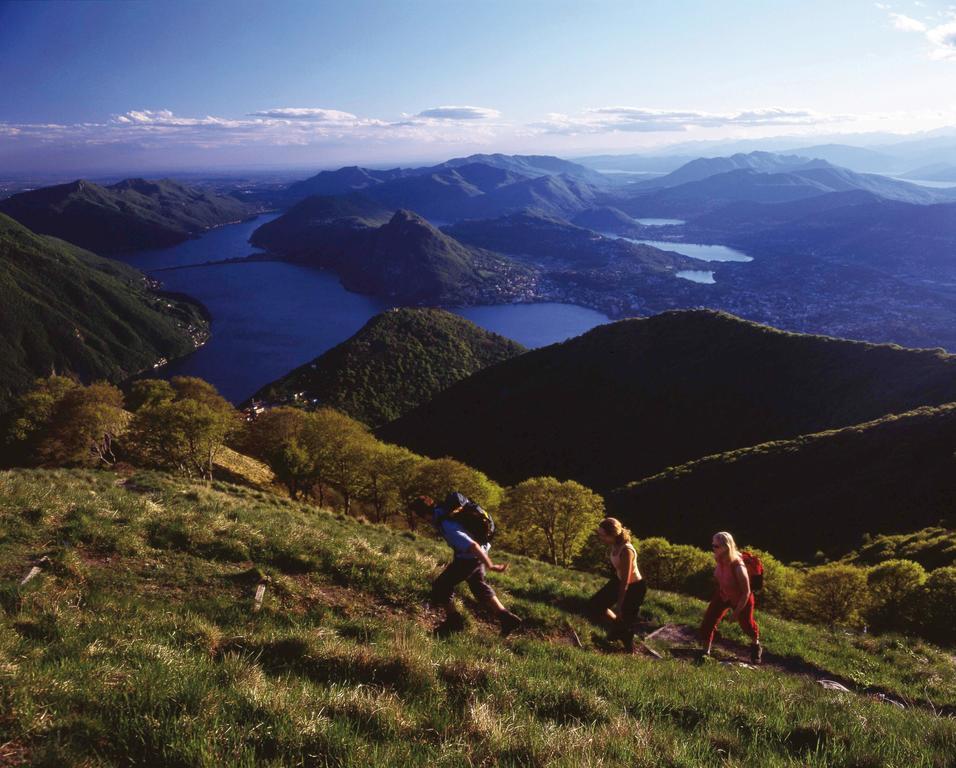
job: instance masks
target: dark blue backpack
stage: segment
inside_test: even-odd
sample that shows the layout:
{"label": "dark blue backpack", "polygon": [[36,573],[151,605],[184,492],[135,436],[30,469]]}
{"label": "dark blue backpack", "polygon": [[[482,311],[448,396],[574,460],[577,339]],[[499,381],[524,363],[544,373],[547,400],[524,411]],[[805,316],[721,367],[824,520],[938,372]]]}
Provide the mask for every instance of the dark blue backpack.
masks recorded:
{"label": "dark blue backpack", "polygon": [[444,517],[455,521],[461,525],[471,538],[481,545],[490,543],[495,533],[495,524],[489,513],[480,506],[459,492],[452,492],[446,498],[443,507]]}

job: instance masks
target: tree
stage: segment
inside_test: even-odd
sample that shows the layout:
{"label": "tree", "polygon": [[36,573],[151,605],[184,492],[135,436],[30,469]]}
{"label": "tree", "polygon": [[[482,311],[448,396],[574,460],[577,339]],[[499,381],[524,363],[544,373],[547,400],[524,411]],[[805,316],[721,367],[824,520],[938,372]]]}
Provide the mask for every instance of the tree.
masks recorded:
{"label": "tree", "polygon": [[309,485],[316,472],[316,456],[314,447],[308,437],[311,414],[300,409],[289,407],[278,407],[265,412],[248,425],[242,440],[244,449],[250,454],[264,461],[273,471],[278,481],[286,485],[291,498],[296,499],[301,491]]}
{"label": "tree", "polygon": [[368,481],[360,500],[368,503],[373,511],[374,522],[383,522],[395,515],[399,514],[406,508],[416,466],[423,460],[408,449],[389,444],[377,442],[370,451],[367,464]]}
{"label": "tree", "polygon": [[509,535],[523,548],[534,554],[544,553],[551,563],[566,566],[583,547],[589,535],[604,516],[604,502],[600,496],[584,486],[574,481],[561,482],[551,477],[536,477],[525,481],[507,490],[500,512],[502,520],[513,530]]}
{"label": "tree", "polygon": [[917,563],[906,560],[894,559],[879,564],[870,569],[867,575],[869,598],[865,613],[867,621],[877,629],[909,629],[916,617],[918,597],[922,586],[927,580],[926,570]]}
{"label": "tree", "polygon": [[143,379],[135,382],[131,385],[126,401],[127,408],[134,412],[146,405],[155,405],[175,399],[176,391],[168,381],[157,379]]}
{"label": "tree", "polygon": [[212,386],[199,379],[176,377],[172,381],[176,399],[144,405],[136,412],[131,422],[126,440],[128,447],[140,460],[157,466],[177,469],[187,475],[211,479],[214,465],[228,438],[237,433],[241,424],[238,413]]}
{"label": "tree", "polygon": [[361,423],[331,408],[322,408],[310,414],[305,440],[316,456],[314,477],[320,486],[320,494],[322,484],[331,485],[342,494],[346,513],[350,513],[352,500],[365,492],[369,480],[368,463],[376,441]]}
{"label": "tree", "polygon": [[867,584],[866,571],[861,568],[841,563],[832,563],[809,569],[803,581],[802,590],[798,600],[798,609],[803,618],[810,621],[827,624],[853,624],[858,622],[860,610],[866,605],[867,595]]}
{"label": "tree", "polygon": [[32,389],[20,398],[9,438],[27,455],[38,462],[50,465],[100,463],[112,464],[116,461],[112,445],[116,437],[125,427],[128,417],[124,411],[122,393],[114,386],[104,382],[97,382],[85,387],[69,378],[54,376],[37,381]]}

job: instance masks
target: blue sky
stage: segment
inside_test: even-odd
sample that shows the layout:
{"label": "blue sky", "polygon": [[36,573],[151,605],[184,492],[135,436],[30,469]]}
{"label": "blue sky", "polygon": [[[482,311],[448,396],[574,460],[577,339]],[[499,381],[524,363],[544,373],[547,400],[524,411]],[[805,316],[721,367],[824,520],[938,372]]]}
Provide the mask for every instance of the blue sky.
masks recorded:
{"label": "blue sky", "polygon": [[537,151],[568,155],[605,151],[624,152],[691,140],[806,134],[814,136],[873,131],[913,132],[956,124],[956,5],[946,2],[686,0],[632,0],[628,2],[439,1],[185,2],[0,2],[0,169],[328,165],[430,160],[473,151]]}

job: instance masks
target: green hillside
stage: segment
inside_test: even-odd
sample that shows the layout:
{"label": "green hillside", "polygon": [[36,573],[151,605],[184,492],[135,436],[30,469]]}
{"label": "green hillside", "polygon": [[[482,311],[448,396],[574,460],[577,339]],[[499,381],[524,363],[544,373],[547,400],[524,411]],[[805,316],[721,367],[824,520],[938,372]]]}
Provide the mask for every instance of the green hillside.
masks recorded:
{"label": "green hillside", "polygon": [[939,350],[916,350],[779,331],[722,313],[701,310],[674,312],[604,325],[570,341],[540,349],[480,372],[438,395],[435,399],[380,430],[383,438],[431,456],[452,455],[508,484],[536,474],[572,478],[604,492],[707,455],[851,425],[922,406],[956,402],[956,357]]}
{"label": "green hillside", "polygon": [[[426,534],[393,531],[230,485],[200,486],[149,472],[122,479],[108,473],[33,470],[0,473],[0,757],[3,765],[324,766],[599,766],[948,766],[956,747],[956,670],[952,655],[924,642],[809,627],[760,614],[767,658],[761,670],[730,663],[692,666],[679,646],[659,647],[664,659],[604,653],[602,633],[578,615],[582,601],[602,583],[601,578],[498,553],[512,568],[492,577],[506,603],[526,619],[526,630],[504,642],[480,616],[462,634],[440,641],[428,632],[436,620],[422,608],[428,582],[446,557],[446,548]],[[697,624],[703,602],[652,590],[644,611],[647,630]],[[826,690],[817,679],[844,680],[849,692]],[[253,608],[258,585],[265,585],[261,611]],[[880,692],[906,705],[902,709],[878,698]],[[726,629],[728,641],[740,640],[736,628]],[[35,565],[40,574],[20,584]]]}
{"label": "green hillside", "polygon": [[351,338],[256,393],[253,398],[274,402],[316,401],[333,407],[373,427],[391,421],[430,399],[439,392],[483,368],[521,354],[525,349],[515,342],[484,330],[457,315],[439,309],[395,309],[376,316]]}
{"label": "green hillside", "polygon": [[0,413],[8,408],[15,396],[29,386],[36,377],[57,373],[74,373],[86,381],[99,378],[118,380],[152,366],[161,358],[171,358],[191,352],[209,331],[198,307],[150,292],[142,274],[117,262],[100,257],[54,238],[39,236],[0,213]]}
{"label": "green hillside", "polygon": [[107,254],[175,245],[211,227],[237,221],[250,215],[251,211],[245,204],[233,198],[214,194],[167,179],[152,181],[141,179],[128,179],[105,187],[85,180],[18,193],[0,202],[0,213],[4,213],[36,232],[57,237],[100,254]]}
{"label": "green hillside", "polygon": [[[934,408],[927,407],[838,430],[769,443],[703,458],[629,485],[611,497],[609,507],[630,522],[635,531],[660,535],[679,541],[699,543],[698,531],[709,526],[728,530],[787,559],[810,560],[819,549],[834,557],[862,546],[864,534],[908,534],[915,529],[945,521],[950,529],[956,526],[956,403]],[[953,543],[951,534],[934,536],[935,544],[916,545],[926,537],[897,536],[866,547],[860,558],[873,562],[881,550],[885,556],[922,560],[931,568],[951,563],[939,560]],[[913,556],[923,548],[923,558]]]}

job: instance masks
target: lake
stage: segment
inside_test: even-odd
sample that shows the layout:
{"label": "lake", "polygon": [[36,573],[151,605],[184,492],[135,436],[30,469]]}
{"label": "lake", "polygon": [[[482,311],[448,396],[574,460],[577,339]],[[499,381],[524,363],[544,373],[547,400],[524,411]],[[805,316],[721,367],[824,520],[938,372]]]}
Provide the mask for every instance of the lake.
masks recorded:
{"label": "lake", "polygon": [[[268,214],[246,222],[224,226],[177,246],[129,255],[121,259],[161,280],[166,290],[182,292],[203,303],[212,315],[212,338],[202,348],[155,371],[166,378],[176,375],[198,376],[212,383],[232,402],[241,402],[264,385],[316,357],[355,333],[372,317],[390,306],[381,300],[345,291],[334,273],[281,262],[259,262],[189,267],[207,262],[246,256],[257,252],[247,241],[254,229],[280,215]],[[572,305],[550,303],[457,308],[451,310],[483,327],[533,348],[565,340],[610,320],[596,311]]]}
{"label": "lake", "polygon": [[664,250],[676,252],[689,257],[704,261],[717,262],[749,262],[754,261],[752,257],[738,250],[721,245],[711,245],[669,241],[660,241],[626,238],[620,238],[636,243],[649,245]]}
{"label": "lake", "polygon": [[685,224],[687,222],[681,219],[659,218],[636,218],[635,221],[640,224],[646,226],[676,226]]}

